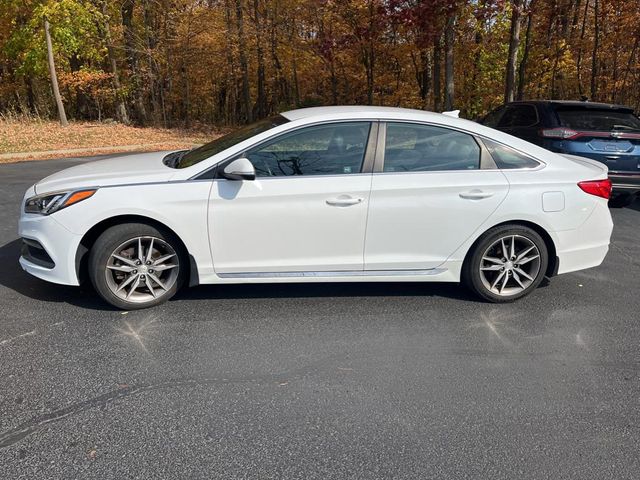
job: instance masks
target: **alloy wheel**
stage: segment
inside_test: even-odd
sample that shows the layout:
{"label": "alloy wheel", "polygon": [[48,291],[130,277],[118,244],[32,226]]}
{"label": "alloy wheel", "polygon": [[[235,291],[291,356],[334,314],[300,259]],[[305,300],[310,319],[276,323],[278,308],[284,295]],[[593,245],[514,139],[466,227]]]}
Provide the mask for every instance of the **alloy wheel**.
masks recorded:
{"label": "alloy wheel", "polygon": [[110,255],[106,265],[105,272],[107,285],[113,294],[126,302],[141,303],[148,302],[166,295],[177,281],[180,267],[179,258],[174,248],[165,241],[159,238],[151,236],[140,236],[128,240],[117,247]]}
{"label": "alloy wheel", "polygon": [[485,251],[482,256],[479,268],[480,278],[486,289],[494,294],[505,297],[515,295],[525,290],[533,283],[540,273],[541,258],[539,249],[531,239],[521,235],[508,235],[500,238],[491,244]]}

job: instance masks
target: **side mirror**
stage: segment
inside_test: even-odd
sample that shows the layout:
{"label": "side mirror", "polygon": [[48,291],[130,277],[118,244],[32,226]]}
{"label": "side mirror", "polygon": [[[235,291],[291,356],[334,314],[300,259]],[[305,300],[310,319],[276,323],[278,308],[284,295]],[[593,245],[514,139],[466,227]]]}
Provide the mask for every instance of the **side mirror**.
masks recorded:
{"label": "side mirror", "polygon": [[252,163],[246,158],[239,158],[229,163],[223,170],[222,175],[225,178],[229,180],[255,180],[256,176],[255,169]]}

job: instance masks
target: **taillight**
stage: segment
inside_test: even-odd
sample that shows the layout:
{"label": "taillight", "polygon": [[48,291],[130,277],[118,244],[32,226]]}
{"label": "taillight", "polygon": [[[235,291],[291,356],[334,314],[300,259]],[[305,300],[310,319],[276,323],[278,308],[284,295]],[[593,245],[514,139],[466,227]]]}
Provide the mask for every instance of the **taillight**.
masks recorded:
{"label": "taillight", "polygon": [[604,198],[605,199],[609,199],[611,195],[612,185],[611,180],[607,178],[602,180],[584,181],[578,183],[578,186],[585,192],[589,194]]}
{"label": "taillight", "polygon": [[560,127],[558,128],[548,129],[544,129],[540,130],[540,135],[545,138],[566,139],[570,139],[579,135],[579,132],[568,128]]}

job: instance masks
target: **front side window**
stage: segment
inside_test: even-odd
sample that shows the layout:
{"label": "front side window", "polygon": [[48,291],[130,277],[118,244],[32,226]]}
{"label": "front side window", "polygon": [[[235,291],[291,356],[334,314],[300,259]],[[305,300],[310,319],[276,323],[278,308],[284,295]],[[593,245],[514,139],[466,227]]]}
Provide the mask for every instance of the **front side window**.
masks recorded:
{"label": "front side window", "polygon": [[361,171],[370,130],[370,122],[351,122],[349,123],[334,123],[307,127],[288,134],[283,135],[272,141],[244,153],[254,166],[257,177],[267,177],[311,175],[338,175],[358,173]]}
{"label": "front side window", "polygon": [[384,159],[384,172],[413,172],[479,169],[481,149],[472,136],[467,134],[446,128],[424,125],[401,123],[388,123],[386,129],[386,139]]}
{"label": "front side window", "polygon": [[495,109],[485,116],[481,123],[489,127],[493,128],[497,127],[500,119],[505,110],[505,107],[500,107]]}
{"label": "front side window", "polygon": [[538,119],[535,107],[531,105],[514,105],[512,106],[508,106],[504,114],[500,120],[498,126],[502,128],[517,127],[525,127],[532,126],[538,123]]}

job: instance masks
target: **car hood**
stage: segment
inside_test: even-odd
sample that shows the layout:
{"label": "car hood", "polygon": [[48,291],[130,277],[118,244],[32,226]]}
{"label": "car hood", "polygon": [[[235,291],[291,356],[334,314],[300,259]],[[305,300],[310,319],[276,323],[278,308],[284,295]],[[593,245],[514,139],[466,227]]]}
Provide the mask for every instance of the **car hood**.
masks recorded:
{"label": "car hood", "polygon": [[163,158],[170,152],[153,152],[148,153],[120,156],[113,158],[92,161],[63,170],[47,177],[36,183],[35,190],[37,194],[80,188],[107,186],[142,183],[148,183],[168,181],[177,171],[163,164]]}

